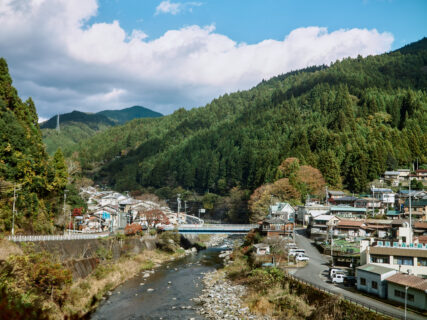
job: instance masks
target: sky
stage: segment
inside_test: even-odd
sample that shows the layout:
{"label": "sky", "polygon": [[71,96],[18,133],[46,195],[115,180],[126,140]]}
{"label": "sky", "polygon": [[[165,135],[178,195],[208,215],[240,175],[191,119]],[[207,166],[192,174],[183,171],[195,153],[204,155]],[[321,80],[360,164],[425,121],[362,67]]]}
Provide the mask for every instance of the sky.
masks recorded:
{"label": "sky", "polygon": [[280,0],[199,0],[191,1],[159,0],[0,0],[0,56],[6,59],[16,88],[22,99],[33,97],[40,119],[44,120],[56,114],[76,110],[91,112],[141,105],[167,115],[182,107],[188,109],[205,105],[218,96],[239,90],[249,89],[264,79],[312,65],[328,64],[342,58],[385,53],[427,36],[427,0],[321,0],[290,1]]}

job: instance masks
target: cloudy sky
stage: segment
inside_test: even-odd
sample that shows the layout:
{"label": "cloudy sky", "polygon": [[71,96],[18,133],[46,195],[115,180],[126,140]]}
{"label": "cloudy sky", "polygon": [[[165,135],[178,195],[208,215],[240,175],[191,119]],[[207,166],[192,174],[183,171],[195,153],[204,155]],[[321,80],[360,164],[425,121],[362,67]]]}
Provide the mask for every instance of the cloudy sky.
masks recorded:
{"label": "cloudy sky", "polygon": [[262,80],[282,73],[311,65],[325,64],[349,56],[377,54],[398,48],[427,35],[427,1],[403,0],[292,1],[272,0],[202,0],[190,1],[168,0],[0,0],[0,56],[6,58],[16,87],[23,100],[30,96],[34,99],[40,118],[47,118],[55,114],[78,110],[90,112],[140,105],[168,114],[181,107],[191,108],[203,105],[221,94],[250,88]]}

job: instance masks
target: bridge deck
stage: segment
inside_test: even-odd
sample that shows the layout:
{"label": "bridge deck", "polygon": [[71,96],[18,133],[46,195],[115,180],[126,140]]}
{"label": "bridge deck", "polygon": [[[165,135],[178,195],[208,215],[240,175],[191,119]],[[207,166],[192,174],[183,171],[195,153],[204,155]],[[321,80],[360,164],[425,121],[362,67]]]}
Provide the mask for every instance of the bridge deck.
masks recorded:
{"label": "bridge deck", "polygon": [[[179,225],[177,229],[179,233],[202,233],[209,234],[207,233],[228,234],[243,234],[248,232],[253,229],[259,226],[255,224],[215,224],[193,225],[186,225]],[[170,228],[166,228],[163,230],[172,230],[175,228],[171,227]]]}

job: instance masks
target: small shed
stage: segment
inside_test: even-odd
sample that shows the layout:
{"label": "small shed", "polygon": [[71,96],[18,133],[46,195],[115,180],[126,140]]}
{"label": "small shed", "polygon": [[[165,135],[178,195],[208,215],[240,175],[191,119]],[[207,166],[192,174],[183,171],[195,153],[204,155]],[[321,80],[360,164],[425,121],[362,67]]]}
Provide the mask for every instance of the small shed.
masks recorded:
{"label": "small shed", "polygon": [[372,264],[367,264],[356,268],[357,288],[358,290],[367,292],[378,296],[381,298],[387,298],[387,284],[385,280],[389,277],[397,273],[397,270],[385,267]]}
{"label": "small shed", "polygon": [[270,253],[270,246],[268,244],[260,243],[259,244],[255,244],[254,247],[256,250],[256,254],[259,255],[269,255]]}

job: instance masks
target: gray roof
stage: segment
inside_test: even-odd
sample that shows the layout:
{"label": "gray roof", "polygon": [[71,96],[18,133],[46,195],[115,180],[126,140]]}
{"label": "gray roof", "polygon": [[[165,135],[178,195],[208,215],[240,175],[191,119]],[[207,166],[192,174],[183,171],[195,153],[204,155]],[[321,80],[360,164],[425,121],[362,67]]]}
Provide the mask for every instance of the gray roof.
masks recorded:
{"label": "gray roof", "polygon": [[381,275],[387,273],[391,271],[395,271],[395,269],[393,269],[385,267],[372,264],[365,264],[365,265],[357,267],[357,270],[360,270],[372,273]]}
{"label": "gray roof", "polygon": [[265,222],[271,224],[287,224],[288,222],[286,220],[282,219],[268,219],[263,222]]}

